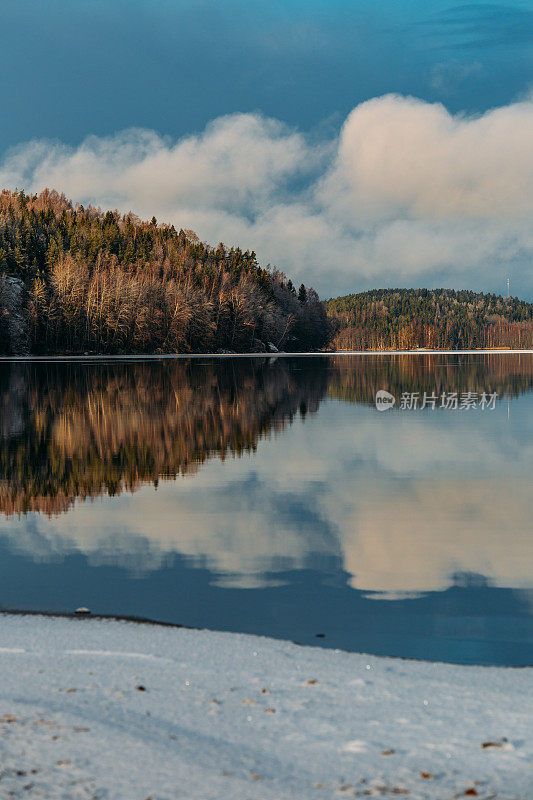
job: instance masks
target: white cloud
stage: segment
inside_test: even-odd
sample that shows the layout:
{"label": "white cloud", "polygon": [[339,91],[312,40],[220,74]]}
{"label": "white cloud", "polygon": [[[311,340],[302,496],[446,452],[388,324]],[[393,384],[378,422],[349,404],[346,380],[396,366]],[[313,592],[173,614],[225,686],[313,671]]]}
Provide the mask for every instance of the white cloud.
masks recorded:
{"label": "white cloud", "polygon": [[333,209],[351,226],[355,218],[380,221],[385,219],[472,220],[530,219],[533,214],[533,159],[531,144],[533,137],[533,102],[524,102],[490,111],[478,118],[453,117],[441,104],[430,104],[414,99],[390,95],[365,102],[352,111],[344,125],[339,142],[337,158],[333,168],[325,177],[321,193],[326,207]]}
{"label": "white cloud", "polygon": [[174,142],[151,131],[131,129],[109,138],[90,137],[75,148],[52,142],[34,141],[9,151],[0,165],[0,184],[35,191],[50,186],[81,202],[117,208],[197,230],[201,238],[215,244],[220,240],[256,250],[262,262],[276,263],[297,279],[314,284],[324,295],[380,284],[472,286],[492,290],[502,286],[506,272],[511,271],[515,290],[527,294],[533,290],[530,268],[533,246],[531,223],[533,210],[533,101],[529,99],[472,117],[451,114],[441,105],[389,94],[360,104],[350,113],[337,139],[317,144],[279,122],[254,114],[237,114],[216,119],[201,133]]}

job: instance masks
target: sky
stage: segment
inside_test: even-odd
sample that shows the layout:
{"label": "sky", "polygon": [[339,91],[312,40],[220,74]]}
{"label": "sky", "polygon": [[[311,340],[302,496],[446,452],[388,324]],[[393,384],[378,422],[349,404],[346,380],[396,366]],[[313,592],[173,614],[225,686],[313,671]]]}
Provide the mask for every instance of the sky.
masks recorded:
{"label": "sky", "polygon": [[33,0],[2,0],[0,15],[0,186],[36,191],[48,184],[78,201],[129,211],[196,230],[202,240],[216,244],[220,241],[256,250],[261,263],[277,264],[297,281],[312,284],[324,297],[379,286],[443,286],[505,292],[509,274],[512,293],[533,300],[533,146],[533,2],[464,3],[441,0],[298,0],[245,2],[238,0]]}

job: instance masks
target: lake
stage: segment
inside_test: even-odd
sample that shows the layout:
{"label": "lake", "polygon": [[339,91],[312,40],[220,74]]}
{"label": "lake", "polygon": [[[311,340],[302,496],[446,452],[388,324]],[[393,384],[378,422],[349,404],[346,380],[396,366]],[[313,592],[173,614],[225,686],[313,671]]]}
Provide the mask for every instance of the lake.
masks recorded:
{"label": "lake", "polygon": [[[533,665],[533,489],[533,356],[525,354],[433,355],[368,355],[358,356],[199,358],[0,363],[0,608],[68,612],[85,605],[95,614],[131,615],[184,625],[270,635],[302,643],[386,655],[475,664]],[[386,404],[376,407],[376,393],[381,390]]]}

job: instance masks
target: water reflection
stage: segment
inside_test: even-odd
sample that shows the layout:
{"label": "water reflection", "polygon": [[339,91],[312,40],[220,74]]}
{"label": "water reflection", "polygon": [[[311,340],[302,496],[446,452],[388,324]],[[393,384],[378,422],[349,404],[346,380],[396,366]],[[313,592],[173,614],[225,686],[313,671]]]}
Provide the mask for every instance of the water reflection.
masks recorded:
{"label": "water reflection", "polygon": [[[493,391],[514,397],[533,388],[533,361],[531,357],[494,355],[457,358],[430,355],[414,357],[370,357],[363,360],[354,357],[188,361],[84,364],[74,363],[0,364],[0,511],[8,515],[37,511],[52,514],[66,511],[75,500],[107,494],[114,496],[144,483],[196,472],[199,464],[212,457],[240,456],[256,450],[258,440],[272,432],[282,431],[299,414],[315,413],[325,396],[355,403],[372,404],[377,390],[383,388],[397,395],[406,391]],[[401,451],[393,449],[393,459]]]}
{"label": "water reflection", "polygon": [[272,430],[281,431],[297,412],[315,411],[326,390],[325,358],[299,368],[296,374],[280,360],[273,369],[265,359],[231,361],[213,360],[209,362],[187,361],[146,362],[126,365],[114,363],[84,365],[77,363],[21,364],[0,366],[0,399],[2,411],[0,427],[0,508],[6,515],[36,511],[52,514],[66,511],[75,500],[107,494],[114,496],[145,483],[196,472],[200,463],[213,456],[239,455],[255,450],[258,440]]}
{"label": "water reflection", "polygon": [[[3,365],[2,369],[0,463],[0,543],[9,555],[44,565],[84,556],[93,576],[125,569],[152,593],[135,612],[188,623],[278,633],[302,640],[309,607],[320,604],[345,622],[335,646],[378,648],[361,642],[361,612],[371,618],[382,599],[399,608],[405,600],[469,588],[461,597],[473,607],[487,591],[514,591],[513,614],[524,615],[531,594],[533,569],[531,537],[533,442],[533,357],[493,355],[464,358],[438,356],[249,359],[98,364]],[[378,387],[392,391],[497,391],[502,400],[492,412],[406,411],[376,412],[372,400]],[[242,607],[219,620],[208,588],[197,588],[207,570],[209,585],[223,592],[257,590],[254,620],[247,625]],[[180,577],[197,575],[195,607],[174,593],[173,607],[161,588],[167,570]],[[283,623],[271,617],[283,590],[292,591],[309,574],[314,574],[312,599],[301,590],[283,610]],[[5,579],[0,601],[8,605],[30,604],[23,580],[8,598]],[[511,601],[506,604],[474,638],[485,641]],[[356,622],[348,620],[356,594],[362,604]],[[129,612],[115,598],[99,610]],[[414,645],[405,645],[400,654],[418,654]],[[382,652],[393,652],[390,630]],[[432,625],[448,617],[441,610]],[[520,622],[517,642],[526,636]]]}

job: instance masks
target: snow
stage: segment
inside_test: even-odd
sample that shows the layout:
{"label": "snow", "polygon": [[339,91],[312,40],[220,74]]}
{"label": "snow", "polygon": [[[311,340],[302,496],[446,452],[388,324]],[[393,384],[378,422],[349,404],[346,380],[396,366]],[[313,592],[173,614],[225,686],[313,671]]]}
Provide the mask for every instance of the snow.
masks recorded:
{"label": "snow", "polygon": [[191,630],[113,620],[0,614],[0,798],[171,800],[178,798],[272,800],[406,795],[431,800],[468,796],[514,800],[531,800],[532,714],[531,669],[471,667],[389,659],[308,647],[247,635]]}

